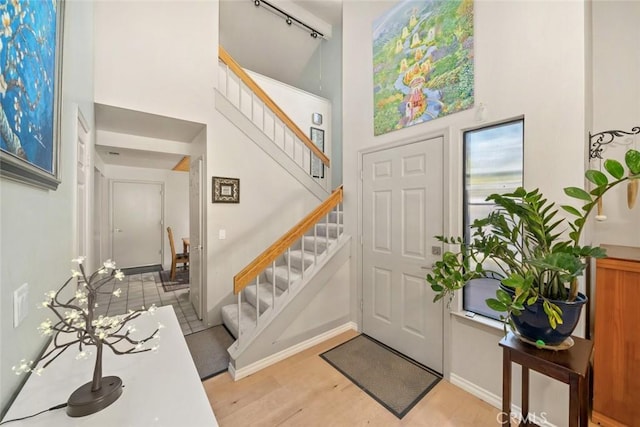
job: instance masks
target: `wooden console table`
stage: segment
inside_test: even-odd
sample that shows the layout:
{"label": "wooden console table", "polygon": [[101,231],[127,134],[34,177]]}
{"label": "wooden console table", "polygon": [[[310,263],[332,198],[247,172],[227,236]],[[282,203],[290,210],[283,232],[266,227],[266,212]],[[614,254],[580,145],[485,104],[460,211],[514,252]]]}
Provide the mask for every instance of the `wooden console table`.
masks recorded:
{"label": "wooden console table", "polygon": [[[165,326],[160,332],[159,351],[117,356],[106,348],[103,355],[103,375],[118,375],[123,381],[123,393],[113,404],[94,414],[77,418],[68,417],[64,409],[46,412],[33,418],[12,422],[7,426],[40,426],[44,427],[67,426],[107,427],[120,426],[166,426],[201,426],[214,427],[218,425],[181,331],[172,306],[159,307],[154,315],[141,316],[132,322],[141,334],[153,331],[159,322]],[[41,376],[31,375],[13,403],[3,420],[18,418],[33,414],[66,401],[75,389],[91,379],[95,359],[75,360],[76,351],[69,349],[44,370]]]}
{"label": "wooden console table", "polygon": [[[559,351],[540,349],[519,340],[513,333],[510,333],[498,343],[503,349],[503,394],[502,409],[504,413],[511,414],[511,366],[512,362],[520,364],[522,368],[522,420],[528,420],[529,406],[529,368],[533,370],[567,384],[570,386],[569,406],[569,427],[588,427],[588,406],[590,363],[593,346],[592,341],[576,337],[572,337],[575,343],[570,349]],[[502,419],[502,425],[510,426],[510,418]],[[536,425],[528,422],[520,425]]]}

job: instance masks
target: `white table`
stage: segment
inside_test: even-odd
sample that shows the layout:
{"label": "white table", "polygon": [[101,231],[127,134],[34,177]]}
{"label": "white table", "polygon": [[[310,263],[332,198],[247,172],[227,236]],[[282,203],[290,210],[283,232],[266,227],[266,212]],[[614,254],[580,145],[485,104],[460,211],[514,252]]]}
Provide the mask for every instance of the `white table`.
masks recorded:
{"label": "white table", "polygon": [[[121,397],[103,410],[85,417],[73,418],[66,415],[66,408],[51,411],[26,420],[13,422],[8,426],[80,426],[101,427],[126,426],[209,427],[218,425],[181,331],[172,306],[158,308],[154,315],[143,316],[130,322],[135,325],[140,338],[153,332],[160,321],[166,328],[160,330],[159,350],[155,352],[116,356],[106,347],[103,356],[103,376],[117,375],[122,379],[124,387]],[[80,386],[91,380],[95,361],[95,356],[85,360],[76,360],[77,349],[70,348],[43,371],[41,376],[31,375],[9,410],[3,420],[8,420],[29,415],[67,401],[71,393]]]}

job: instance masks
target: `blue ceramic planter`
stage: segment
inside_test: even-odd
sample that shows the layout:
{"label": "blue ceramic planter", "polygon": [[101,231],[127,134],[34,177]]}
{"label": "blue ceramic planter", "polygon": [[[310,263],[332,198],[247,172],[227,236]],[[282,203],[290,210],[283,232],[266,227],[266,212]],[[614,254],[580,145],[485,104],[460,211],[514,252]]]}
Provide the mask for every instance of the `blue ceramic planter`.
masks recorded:
{"label": "blue ceramic planter", "polygon": [[[551,328],[547,315],[544,311],[542,300],[538,299],[533,305],[527,306],[520,316],[512,316],[516,329],[524,338],[534,342],[541,340],[547,345],[556,345],[560,344],[573,333],[579,320],[582,308],[588,300],[584,294],[579,293],[575,301],[570,302],[564,301],[551,301],[562,310],[563,324],[557,325],[556,329]],[[512,290],[508,288],[502,287],[508,293],[513,294]]]}

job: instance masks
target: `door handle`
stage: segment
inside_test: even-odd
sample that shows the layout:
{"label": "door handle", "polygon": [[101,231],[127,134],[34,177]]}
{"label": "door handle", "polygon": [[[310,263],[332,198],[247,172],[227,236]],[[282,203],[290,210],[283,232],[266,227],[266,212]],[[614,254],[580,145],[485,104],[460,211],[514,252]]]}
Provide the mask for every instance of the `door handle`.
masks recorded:
{"label": "door handle", "polygon": [[436,264],[434,262],[430,267],[428,266],[421,266],[420,268],[423,270],[433,270],[431,269],[435,268]]}
{"label": "door handle", "polygon": [[121,232],[123,231],[119,228],[115,228],[114,231],[115,232]]}

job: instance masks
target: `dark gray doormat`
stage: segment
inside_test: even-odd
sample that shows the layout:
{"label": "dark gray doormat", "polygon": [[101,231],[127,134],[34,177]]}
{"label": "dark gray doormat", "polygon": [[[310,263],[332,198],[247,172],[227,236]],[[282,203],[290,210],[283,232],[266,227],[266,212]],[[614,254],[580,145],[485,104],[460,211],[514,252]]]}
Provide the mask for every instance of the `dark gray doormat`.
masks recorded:
{"label": "dark gray doormat", "polygon": [[186,342],[197,369],[199,375],[202,380],[212,377],[227,370],[229,362],[229,356],[227,349],[235,340],[223,325],[219,325],[185,336]]}
{"label": "dark gray doormat", "polygon": [[152,265],[124,268],[120,271],[126,276],[130,275],[146,273],[151,272],[162,271],[162,265],[158,264],[154,264],[156,265]]}
{"label": "dark gray doormat", "polygon": [[429,370],[423,366],[365,335],[360,335],[320,355],[325,360],[401,420],[439,381],[441,376]]}

